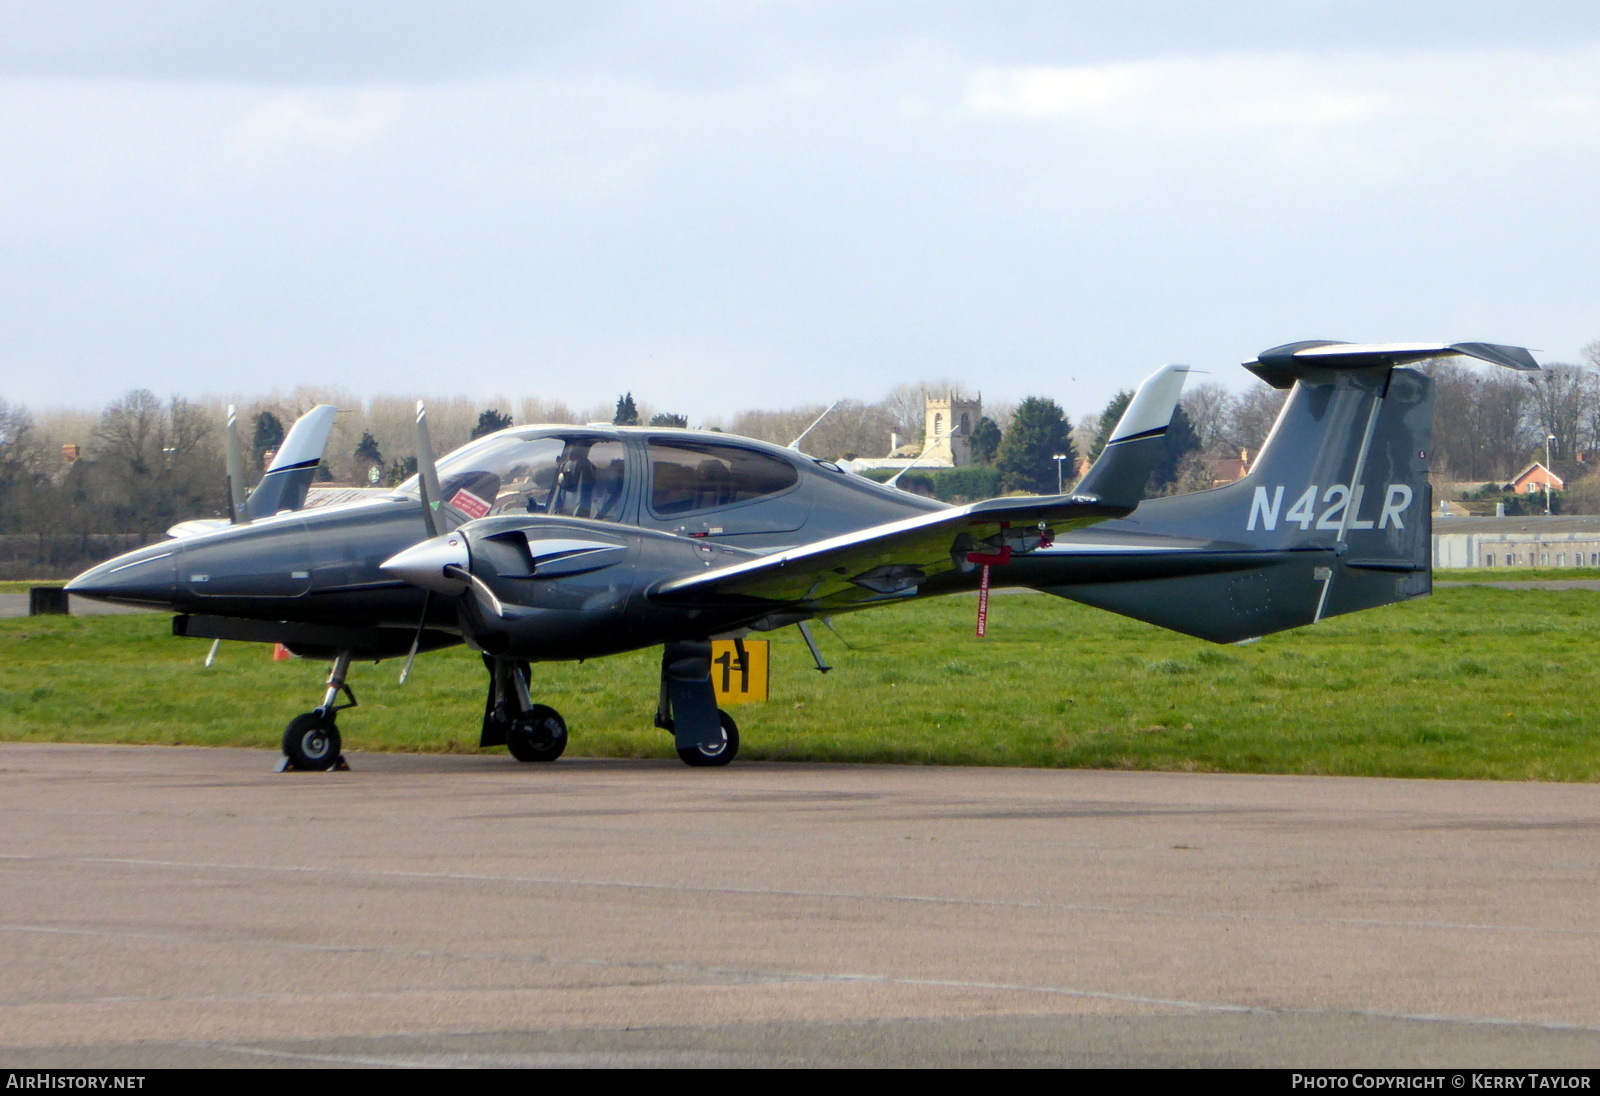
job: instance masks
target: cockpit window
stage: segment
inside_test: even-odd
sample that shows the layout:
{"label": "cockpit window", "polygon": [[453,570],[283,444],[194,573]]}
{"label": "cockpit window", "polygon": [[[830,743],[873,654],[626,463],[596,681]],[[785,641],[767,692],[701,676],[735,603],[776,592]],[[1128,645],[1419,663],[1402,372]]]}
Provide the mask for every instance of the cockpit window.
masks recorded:
{"label": "cockpit window", "polygon": [[652,439],[649,444],[649,461],[651,472],[651,509],[657,516],[677,516],[726,506],[785,491],[799,482],[796,467],[777,457],[741,447],[699,441]]}
{"label": "cockpit window", "polygon": [[[470,517],[517,513],[540,513],[612,521],[620,521],[626,477],[626,452],[623,442],[571,434],[567,436],[523,438],[508,435],[460,450],[440,461],[439,472],[442,499]],[[417,494],[414,479],[400,488],[407,493]]]}

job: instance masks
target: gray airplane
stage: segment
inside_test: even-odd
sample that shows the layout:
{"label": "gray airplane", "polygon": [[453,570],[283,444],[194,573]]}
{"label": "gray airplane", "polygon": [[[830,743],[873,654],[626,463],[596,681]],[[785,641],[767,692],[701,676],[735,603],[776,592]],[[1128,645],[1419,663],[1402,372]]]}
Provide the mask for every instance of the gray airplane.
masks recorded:
{"label": "gray airplane", "polygon": [[1518,370],[1539,369],[1525,349],[1483,343],[1358,345],[1313,341],[1266,350],[1245,367],[1290,395],[1250,474],[1236,483],[1189,495],[1141,500],[1188,370],[1168,366],[1143,383],[1094,466],[1070,494],[947,505],[865,480],[798,451],[723,434],[648,428],[526,426],[486,436],[435,462],[419,404],[419,474],[387,496],[313,511],[279,513],[145,547],[85,572],[67,586],[75,595],[175,611],[175,635],[284,644],[299,655],[332,662],[322,704],[290,721],[283,740],[286,767],[323,770],[341,762],[337,714],[356,703],[346,679],[351,662],[403,657],[464,643],[482,655],[488,678],[480,745],[504,745],[521,761],[553,761],[566,749],[567,726],[555,709],[534,700],[533,662],[585,659],[657,646],[663,649],[655,725],[673,733],[679,757],[692,766],[726,765],[738,753],[738,727],[715,703],[710,640],[797,625],[816,656],[809,619],[994,585],[1028,587],[1224,644],[1431,592],[1428,468],[1433,382],[1406,364],[1458,354]]}

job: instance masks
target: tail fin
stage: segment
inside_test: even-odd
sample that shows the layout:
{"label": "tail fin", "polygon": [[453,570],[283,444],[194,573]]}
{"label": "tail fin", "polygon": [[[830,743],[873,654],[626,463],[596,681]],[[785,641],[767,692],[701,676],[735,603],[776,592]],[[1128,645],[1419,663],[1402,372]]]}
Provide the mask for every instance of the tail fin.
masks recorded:
{"label": "tail fin", "polygon": [[1108,505],[1130,508],[1138,506],[1150,475],[1166,446],[1166,437],[1190,367],[1173,364],[1160,370],[1142,383],[1119,420],[1102,452],[1072,493],[1083,496],[1093,496]]}
{"label": "tail fin", "polygon": [[[1431,501],[1427,478],[1434,382],[1398,362],[1464,353],[1520,369],[1533,362],[1524,350],[1480,344],[1355,346],[1304,342],[1266,352],[1246,366],[1279,388],[1293,388],[1256,463],[1244,479],[1206,492],[1144,501],[1130,517],[1098,526],[1059,548],[1058,574],[1067,570],[1074,548],[1090,548],[1102,563],[1096,568],[1080,560],[1075,571],[1091,580],[1053,584],[1029,581],[1052,593],[1217,642],[1232,642],[1314,622],[1327,617],[1426,595],[1431,589]],[[1127,566],[1128,581],[1112,581],[1119,546],[1138,556],[1140,566]],[[1495,355],[1471,353],[1481,346]]]}
{"label": "tail fin", "polygon": [[299,510],[304,504],[307,492],[323,455],[338,409],[332,405],[318,405],[299,418],[290,429],[267,471],[245,502],[246,520],[254,520],[288,510]]}

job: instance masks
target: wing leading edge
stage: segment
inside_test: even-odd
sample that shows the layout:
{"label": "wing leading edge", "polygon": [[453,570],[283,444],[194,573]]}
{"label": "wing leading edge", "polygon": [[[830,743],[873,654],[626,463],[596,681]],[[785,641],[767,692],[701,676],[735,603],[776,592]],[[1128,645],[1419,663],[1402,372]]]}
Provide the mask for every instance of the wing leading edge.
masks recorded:
{"label": "wing leading edge", "polygon": [[1056,536],[1131,513],[1139,503],[1142,488],[1162,449],[1188,368],[1169,365],[1142,383],[1101,455],[1073,495],[998,498],[938,511],[862,530],[709,571],[672,578],[659,583],[649,595],[663,601],[708,603],[735,600],[784,605],[808,611],[838,611],[916,595],[928,580],[954,572],[967,575],[983,564],[1048,546]]}
{"label": "wing leading edge", "polygon": [[954,571],[969,573],[982,564],[971,556],[1008,556],[1046,546],[1059,534],[1128,514],[1132,508],[1108,505],[1090,496],[1034,496],[988,500],[866,529],[715,570],[669,579],[657,585],[649,595],[656,600],[684,602],[741,600],[788,605],[811,610],[837,610],[912,596],[932,577]]}

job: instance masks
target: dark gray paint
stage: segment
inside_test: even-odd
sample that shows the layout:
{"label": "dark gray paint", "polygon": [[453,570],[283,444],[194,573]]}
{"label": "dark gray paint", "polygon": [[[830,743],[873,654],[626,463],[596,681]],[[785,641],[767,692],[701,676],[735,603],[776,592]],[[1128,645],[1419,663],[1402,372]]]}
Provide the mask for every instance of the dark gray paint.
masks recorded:
{"label": "dark gray paint", "polygon": [[[1291,345],[1256,363],[1276,381],[1295,384],[1273,434],[1249,478],[1213,491],[1139,502],[1138,493],[1163,446],[1160,437],[1138,436],[1112,445],[1071,497],[998,499],[959,509],[853,477],[788,449],[721,435],[672,434],[747,446],[796,467],[795,488],[685,520],[656,518],[648,509],[647,429],[516,428],[512,435],[615,438],[627,445],[628,480],[617,523],[518,511],[471,521],[446,506],[436,512],[445,535],[465,539],[472,577],[487,593],[429,594],[383,571],[383,562],[428,537],[419,499],[403,494],[266,520],[143,549],[81,574],[69,587],[76,594],[194,615],[180,633],[287,641],[308,654],[332,653],[296,626],[336,625],[342,646],[359,659],[397,657],[423,624],[431,647],[452,637],[498,659],[530,662],[578,659],[791,624],[814,616],[976,588],[982,560],[1011,559],[991,569],[995,585],[1030,587],[1223,643],[1428,593],[1430,504],[1426,478],[1432,403],[1432,381],[1371,352],[1300,363]],[[570,538],[608,545],[583,560],[536,565],[538,541]],[[1342,530],[1337,502],[1358,478],[1361,508]],[[1296,499],[1312,498],[1312,520],[1291,517]],[[1406,504],[1381,521],[1383,505],[1410,491]]]}

